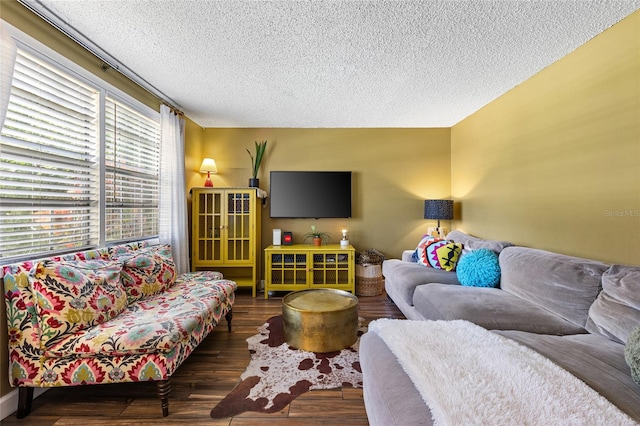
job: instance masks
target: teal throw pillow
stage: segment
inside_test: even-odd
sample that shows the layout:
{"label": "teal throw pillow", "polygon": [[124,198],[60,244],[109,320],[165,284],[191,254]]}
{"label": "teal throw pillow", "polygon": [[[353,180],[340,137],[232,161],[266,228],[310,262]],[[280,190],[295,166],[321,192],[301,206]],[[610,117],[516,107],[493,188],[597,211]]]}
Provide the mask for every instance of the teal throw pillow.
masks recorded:
{"label": "teal throw pillow", "polygon": [[633,329],[628,338],[626,343],[624,352],[625,360],[631,371],[631,377],[636,384],[640,385],[640,324]]}
{"label": "teal throw pillow", "polygon": [[498,259],[498,255],[493,251],[486,249],[477,249],[462,255],[457,265],[456,269],[457,277],[461,284],[465,286],[486,287],[497,287],[500,281],[501,272]]}

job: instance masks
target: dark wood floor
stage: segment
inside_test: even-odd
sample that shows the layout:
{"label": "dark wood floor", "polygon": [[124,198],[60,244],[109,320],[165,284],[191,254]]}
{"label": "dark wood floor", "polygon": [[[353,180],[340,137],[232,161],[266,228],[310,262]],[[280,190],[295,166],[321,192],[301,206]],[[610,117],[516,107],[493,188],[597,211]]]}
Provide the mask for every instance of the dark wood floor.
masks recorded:
{"label": "dark wood floor", "polygon": [[[226,324],[220,324],[199,346],[171,378],[170,413],[165,419],[161,415],[160,401],[156,398],[156,387],[154,383],[136,383],[51,389],[38,398],[34,400],[31,414],[23,420],[17,420],[14,414],[1,421],[2,425],[8,425],[127,424],[145,425],[162,423],[183,424],[207,423],[213,425],[309,425],[368,424],[361,389],[343,389],[311,391],[299,397],[279,413],[263,414],[248,412],[232,418],[215,420],[210,418],[209,411],[239,383],[239,377],[248,364],[250,358],[245,339],[256,333],[256,329],[268,318],[281,313],[281,302],[283,294],[277,294],[266,301],[261,293],[254,299],[246,289],[240,289],[237,293],[231,333],[227,332]],[[360,297],[359,314],[367,322],[379,318],[403,318],[402,314],[384,295],[371,297]]]}

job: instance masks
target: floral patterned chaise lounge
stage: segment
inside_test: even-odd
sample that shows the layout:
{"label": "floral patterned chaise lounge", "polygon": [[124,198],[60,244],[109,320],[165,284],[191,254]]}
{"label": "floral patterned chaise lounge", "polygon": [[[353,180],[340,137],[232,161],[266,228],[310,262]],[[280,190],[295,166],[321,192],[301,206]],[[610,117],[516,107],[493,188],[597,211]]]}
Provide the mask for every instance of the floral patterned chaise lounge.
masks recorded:
{"label": "floral patterned chaise lounge", "polygon": [[26,416],[30,411],[34,388],[149,381],[156,381],[164,417],[168,415],[169,378],[224,315],[231,331],[231,311],[237,287],[236,282],[225,280],[219,272],[207,271],[177,275],[169,246],[162,245],[149,246],[145,241],[124,245],[8,265],[2,268],[7,315],[9,358],[9,378],[11,385],[19,387],[18,418]]}

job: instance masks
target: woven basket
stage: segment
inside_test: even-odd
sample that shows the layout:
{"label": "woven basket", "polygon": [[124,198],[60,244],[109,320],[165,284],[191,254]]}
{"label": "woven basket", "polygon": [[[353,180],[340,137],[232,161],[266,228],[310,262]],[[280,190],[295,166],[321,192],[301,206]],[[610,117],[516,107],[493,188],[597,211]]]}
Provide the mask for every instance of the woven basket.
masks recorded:
{"label": "woven basket", "polygon": [[356,277],[356,296],[373,296],[382,295],[384,288],[384,278],[362,278]]}
{"label": "woven basket", "polygon": [[358,252],[356,260],[356,264],[376,264],[381,265],[385,258],[383,254],[379,251],[375,249],[368,249],[370,250],[362,251]]}
{"label": "woven basket", "polygon": [[356,287],[355,291],[357,296],[374,296],[382,294],[384,287],[384,279],[381,272],[381,266],[374,264],[356,264]]}

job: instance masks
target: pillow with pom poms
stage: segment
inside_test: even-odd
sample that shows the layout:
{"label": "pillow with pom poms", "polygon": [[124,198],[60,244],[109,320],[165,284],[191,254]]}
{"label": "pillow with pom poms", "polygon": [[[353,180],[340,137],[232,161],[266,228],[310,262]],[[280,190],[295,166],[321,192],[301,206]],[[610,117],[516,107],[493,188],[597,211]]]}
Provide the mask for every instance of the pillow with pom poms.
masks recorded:
{"label": "pillow with pom poms", "polygon": [[640,325],[634,328],[627,339],[624,352],[625,360],[631,371],[631,377],[636,384],[640,385]]}
{"label": "pillow with pom poms", "polygon": [[493,251],[486,249],[477,249],[463,255],[458,262],[456,269],[457,277],[461,284],[465,286],[486,287],[497,287],[500,281],[501,271],[498,259],[498,255]]}

